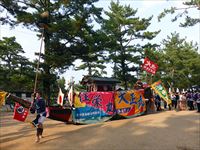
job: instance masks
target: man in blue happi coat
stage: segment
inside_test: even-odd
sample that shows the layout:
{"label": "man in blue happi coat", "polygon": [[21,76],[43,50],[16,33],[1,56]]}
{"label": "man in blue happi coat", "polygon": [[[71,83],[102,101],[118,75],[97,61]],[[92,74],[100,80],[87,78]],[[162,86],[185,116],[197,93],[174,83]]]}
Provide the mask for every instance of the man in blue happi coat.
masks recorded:
{"label": "man in blue happi coat", "polygon": [[40,140],[41,137],[42,139],[43,127],[43,123],[46,117],[46,107],[45,100],[41,97],[41,93],[40,92],[36,92],[34,101],[30,110],[32,114],[33,113],[35,113],[36,111],[37,114],[35,119],[31,122],[33,126],[34,125],[35,126],[37,130],[35,131],[37,131],[36,134],[36,142],[39,142]]}

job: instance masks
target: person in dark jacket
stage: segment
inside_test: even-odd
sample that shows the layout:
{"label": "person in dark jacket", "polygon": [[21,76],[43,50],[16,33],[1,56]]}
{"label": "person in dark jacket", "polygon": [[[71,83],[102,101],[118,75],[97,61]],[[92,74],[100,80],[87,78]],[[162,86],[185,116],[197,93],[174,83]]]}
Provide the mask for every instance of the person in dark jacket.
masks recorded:
{"label": "person in dark jacket", "polygon": [[177,108],[177,104],[180,98],[178,91],[175,95],[174,104],[174,108],[176,109]]}
{"label": "person in dark jacket", "polygon": [[145,113],[147,113],[151,111],[151,107],[153,104],[154,103],[153,98],[153,93],[150,87],[148,87],[144,89],[144,95],[145,99],[147,99],[145,103],[146,103],[146,109]]}
{"label": "person in dark jacket", "polygon": [[194,110],[193,97],[193,90],[192,92],[190,91],[189,90],[186,96],[188,103],[189,110]]}
{"label": "person in dark jacket", "polygon": [[39,142],[40,140],[40,138],[44,137],[42,136],[43,130],[43,123],[46,117],[46,107],[45,100],[41,97],[41,93],[39,92],[37,92],[35,96],[35,98],[32,106],[30,110],[32,114],[33,113],[35,113],[36,111],[37,114],[35,119],[31,122],[33,126],[34,125],[36,128],[36,142]]}
{"label": "person in dark jacket", "polygon": [[[192,96],[193,101],[193,105],[194,107],[194,103],[196,106],[198,111],[199,96],[199,94],[197,90],[195,90]],[[195,108],[193,107],[193,111]]]}
{"label": "person in dark jacket", "polygon": [[159,95],[157,93],[155,96],[155,102],[157,109],[157,111],[161,111],[161,99]]}
{"label": "person in dark jacket", "polygon": [[197,94],[198,94],[197,97],[197,102],[196,100],[197,106],[197,112],[199,112],[200,114],[200,91],[198,91]]}

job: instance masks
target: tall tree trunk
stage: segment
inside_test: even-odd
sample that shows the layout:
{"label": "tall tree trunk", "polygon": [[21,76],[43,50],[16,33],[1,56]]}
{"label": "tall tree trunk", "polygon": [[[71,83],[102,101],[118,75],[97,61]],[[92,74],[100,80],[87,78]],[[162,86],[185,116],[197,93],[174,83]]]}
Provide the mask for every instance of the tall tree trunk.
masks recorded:
{"label": "tall tree trunk", "polygon": [[92,76],[92,69],[90,64],[88,63],[90,62],[87,62],[88,68],[88,72],[89,76]]}
{"label": "tall tree trunk", "polygon": [[125,61],[126,60],[125,57],[125,51],[122,43],[123,43],[121,38],[120,42],[121,50],[121,54],[122,60],[121,58],[122,72],[122,79],[124,83],[125,90],[127,90],[128,87],[127,83],[127,79],[128,80],[126,76],[127,76],[127,71]]}
{"label": "tall tree trunk", "polygon": [[[50,69],[51,69],[49,64],[48,62],[48,58],[45,58],[44,56],[44,75],[43,84],[44,96],[47,101],[47,105],[51,104],[50,103],[51,87],[50,89],[51,83],[51,76]],[[46,23],[47,27],[47,28],[46,30],[44,26],[44,34],[45,50],[45,56],[49,57],[48,56],[50,49],[49,50],[50,41],[50,36],[48,32],[48,24],[51,22],[50,17],[51,19],[50,12],[50,8],[49,3],[50,5],[50,0],[45,0],[44,3],[44,4],[46,8],[45,7],[45,12],[48,12],[47,16],[44,17],[46,18],[44,23]]]}
{"label": "tall tree trunk", "polygon": [[[113,70],[114,74],[114,78],[118,77],[117,76],[116,69],[117,71],[117,63],[115,59],[114,63],[114,67]],[[117,51],[115,49],[115,53],[114,51],[115,54],[115,58],[117,55]]]}
{"label": "tall tree trunk", "polygon": [[124,84],[124,85],[126,91],[128,87],[127,83],[126,72],[126,67],[124,61],[121,62],[122,68],[122,76]]}
{"label": "tall tree trunk", "polygon": [[44,41],[45,45],[44,56],[44,64],[43,68],[44,70],[43,85],[44,98],[47,100],[47,105],[51,104],[50,103],[50,99],[51,91],[50,92],[51,88],[50,90],[51,82],[50,84],[51,79],[50,66],[48,62],[49,46],[50,42],[50,38],[47,32],[44,32]]}
{"label": "tall tree trunk", "polygon": [[51,104],[50,103],[50,94],[51,96],[50,89],[51,83],[50,82],[51,76],[50,72],[50,68],[49,65],[46,64],[44,68],[44,72],[43,85],[44,98],[47,100],[47,105]]}

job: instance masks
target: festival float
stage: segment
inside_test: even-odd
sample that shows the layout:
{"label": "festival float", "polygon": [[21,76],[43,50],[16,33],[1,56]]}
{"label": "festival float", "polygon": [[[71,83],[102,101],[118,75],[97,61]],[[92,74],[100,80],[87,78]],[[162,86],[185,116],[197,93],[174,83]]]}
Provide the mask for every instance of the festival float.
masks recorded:
{"label": "festival float", "polygon": [[[129,118],[145,114],[146,110],[146,106],[144,94],[145,88],[135,85],[133,90],[123,90],[120,88],[116,89],[116,85],[121,82],[117,80],[118,79],[103,77],[84,76],[81,82],[86,87],[87,91],[85,92],[81,92],[73,91],[73,84],[71,85],[67,100],[68,100],[70,105],[58,106],[46,106],[49,113],[48,118],[60,121],[67,122],[72,122],[76,124],[88,124],[107,121],[117,115],[125,118]],[[23,107],[29,109],[31,106],[31,102],[18,97],[11,94],[7,93],[7,100],[11,100],[18,103]]]}
{"label": "festival float", "polygon": [[76,123],[85,124],[101,122],[107,121],[111,119],[113,117],[117,115],[122,116],[126,118],[128,118],[144,114],[146,110],[145,100],[144,96],[141,91],[137,90],[129,90],[125,91],[120,88],[116,89],[116,85],[121,82],[113,78],[99,77],[86,76],[82,79],[81,84],[87,86],[87,92],[80,92],[79,94],[75,94],[74,97],[74,108],[72,112],[73,120]]}
{"label": "festival float", "polygon": [[[84,76],[81,82],[82,85],[86,86],[87,91],[82,92],[74,91],[73,88],[73,81],[70,85],[70,89],[66,101],[70,105],[63,105],[64,94],[60,91],[58,97],[57,102],[59,105],[55,106],[47,105],[48,118],[69,123],[67,122],[72,122],[75,124],[88,124],[108,121],[109,120],[116,116],[120,116],[124,118],[130,118],[142,115],[148,113],[148,110],[154,109],[153,93],[152,90],[156,93],[164,100],[170,105],[171,101],[168,97],[168,95],[161,81],[158,81],[150,85],[144,83],[139,80],[135,83],[132,90],[124,90],[120,88],[116,88],[116,85],[120,83],[117,79],[105,77]],[[7,97],[7,100],[11,100],[18,103],[23,107],[29,110],[31,106],[31,102],[20,98],[8,93],[0,91],[0,99],[4,99],[1,97]],[[156,71],[152,72],[153,68],[149,70],[149,65],[146,70],[154,75]],[[146,66],[144,60],[143,69],[145,65]]]}

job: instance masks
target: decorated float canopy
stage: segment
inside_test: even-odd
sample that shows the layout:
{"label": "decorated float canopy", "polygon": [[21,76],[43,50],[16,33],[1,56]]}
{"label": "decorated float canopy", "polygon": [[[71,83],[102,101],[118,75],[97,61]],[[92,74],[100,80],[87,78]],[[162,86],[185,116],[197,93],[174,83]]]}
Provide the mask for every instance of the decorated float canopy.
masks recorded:
{"label": "decorated float canopy", "polygon": [[81,84],[86,86],[87,87],[87,91],[89,92],[94,91],[112,91],[116,90],[116,85],[120,83],[120,81],[114,78],[105,77],[89,76],[84,76],[81,82]]}

